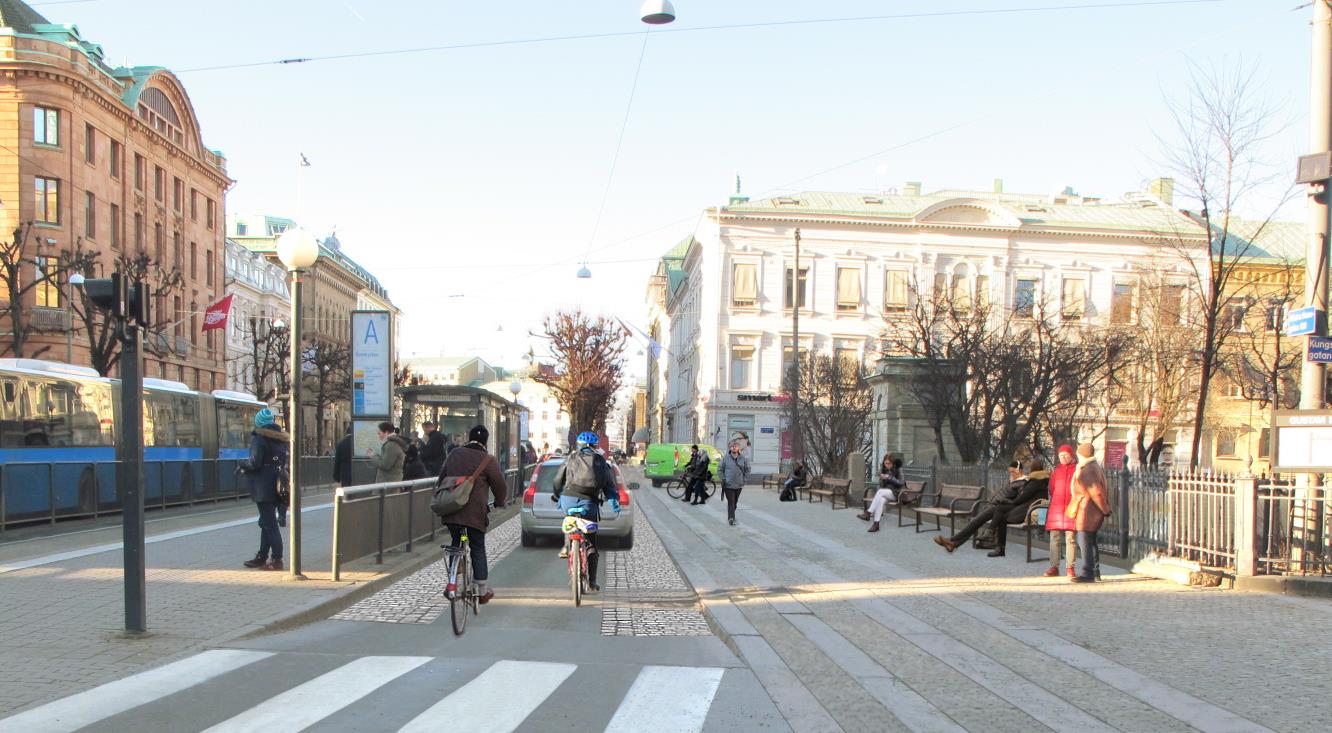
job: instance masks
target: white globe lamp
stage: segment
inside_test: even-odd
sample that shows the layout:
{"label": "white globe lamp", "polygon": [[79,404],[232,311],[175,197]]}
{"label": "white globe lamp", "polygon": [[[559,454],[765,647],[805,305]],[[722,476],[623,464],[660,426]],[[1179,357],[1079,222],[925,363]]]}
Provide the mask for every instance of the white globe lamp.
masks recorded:
{"label": "white globe lamp", "polygon": [[303,229],[293,228],[287,230],[278,237],[276,243],[276,252],[279,259],[288,270],[302,270],[313,266],[319,257],[319,243],[313,235]]}

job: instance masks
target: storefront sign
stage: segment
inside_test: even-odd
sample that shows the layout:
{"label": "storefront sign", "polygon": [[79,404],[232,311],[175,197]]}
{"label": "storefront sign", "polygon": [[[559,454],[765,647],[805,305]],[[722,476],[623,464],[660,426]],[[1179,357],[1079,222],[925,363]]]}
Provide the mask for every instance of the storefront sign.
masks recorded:
{"label": "storefront sign", "polygon": [[352,379],[352,418],[378,418],[387,419],[391,416],[393,379],[392,366],[393,351],[390,314],[386,311],[353,311],[351,315],[352,339],[351,375]]}
{"label": "storefront sign", "polygon": [[773,395],[769,394],[737,394],[735,398],[739,401],[773,401]]}

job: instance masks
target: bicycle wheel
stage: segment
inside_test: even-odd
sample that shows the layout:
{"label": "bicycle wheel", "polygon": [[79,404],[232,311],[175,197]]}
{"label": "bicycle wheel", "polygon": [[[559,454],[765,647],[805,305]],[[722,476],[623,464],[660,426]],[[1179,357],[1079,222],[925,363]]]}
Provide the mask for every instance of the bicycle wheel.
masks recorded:
{"label": "bicycle wheel", "polygon": [[569,569],[574,602],[576,607],[581,606],[582,594],[582,556],[580,540],[571,540],[569,552]]}
{"label": "bicycle wheel", "polygon": [[677,478],[670,481],[666,487],[666,492],[670,498],[679,500],[683,498],[685,494],[685,490],[687,485],[685,480]]}
{"label": "bicycle wheel", "polygon": [[711,499],[717,491],[717,484],[712,480],[708,480],[706,483],[705,492],[705,496],[707,499]]}
{"label": "bicycle wheel", "polygon": [[465,543],[460,550],[456,563],[455,582],[455,592],[450,599],[450,613],[452,628],[455,634],[460,636],[464,633],[468,609],[467,593],[471,590],[469,577],[468,549]]}

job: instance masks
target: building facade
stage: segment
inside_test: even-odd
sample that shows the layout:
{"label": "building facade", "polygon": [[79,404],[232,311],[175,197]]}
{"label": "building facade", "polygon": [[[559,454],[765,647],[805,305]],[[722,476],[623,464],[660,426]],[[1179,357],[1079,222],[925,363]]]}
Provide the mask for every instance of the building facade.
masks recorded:
{"label": "building facade", "polygon": [[[201,332],[202,310],[219,299],[223,290],[224,195],[230,184],[224,157],[204,144],[198,121],[182,82],[168,70],[160,67],[119,67],[107,63],[102,47],[83,38],[75,26],[52,24],[22,1],[0,1],[0,173],[0,228],[8,233],[30,222],[17,255],[39,284],[22,293],[23,329],[34,329],[25,356],[45,349],[48,356],[86,365],[91,363],[86,334],[69,331],[75,323],[66,262],[80,252],[98,256],[90,277],[106,276],[124,260],[146,257],[163,278],[150,277],[150,285],[172,282],[153,299],[154,329],[147,339],[146,376],[178,380],[195,389],[208,390],[225,387],[225,347],[218,331]],[[6,339],[5,356],[16,356],[12,339]]]}
{"label": "building facade", "polygon": [[287,273],[283,267],[231,240],[227,240],[225,251],[226,286],[228,293],[234,296],[226,334],[227,389],[257,395],[283,391],[264,372],[270,371],[265,363],[276,357],[273,353],[261,353],[261,347],[275,329],[282,330],[290,316],[290,294],[287,282]]}
{"label": "building facade", "polygon": [[[799,351],[847,358],[878,374],[871,440],[876,455],[891,451],[928,461],[934,439],[925,440],[919,408],[900,390],[900,381],[880,361],[880,339],[888,318],[909,308],[919,288],[944,288],[1009,309],[1044,302],[1069,303],[1063,313],[1088,324],[1109,317],[1134,299],[1137,270],[1151,265],[1184,279],[1189,263],[1161,257],[1167,240],[1205,263],[1207,238],[1198,226],[1160,197],[1164,187],[1159,181],[1153,194],[1133,194],[1113,203],[1067,192],[1053,196],[1004,193],[1000,184],[991,192],[954,191],[922,192],[918,184],[908,184],[902,194],[803,193],[751,202],[737,195],[728,206],[707,210],[698,231],[664,255],[649,285],[650,326],[668,333],[660,356],[648,358],[650,410],[659,420],[660,442],[706,441],[722,448],[732,439],[748,446],[755,473],[778,471],[787,429],[783,379],[794,353],[793,308],[799,307]],[[1128,434],[1105,433],[1104,440],[1128,441]]]}

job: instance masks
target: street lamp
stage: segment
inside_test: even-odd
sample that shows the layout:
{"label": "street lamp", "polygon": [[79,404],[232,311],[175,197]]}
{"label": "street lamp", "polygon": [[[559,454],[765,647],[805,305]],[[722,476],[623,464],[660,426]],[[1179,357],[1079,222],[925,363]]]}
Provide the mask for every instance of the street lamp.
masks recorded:
{"label": "street lamp", "polygon": [[577,272],[577,278],[584,279],[588,279],[592,277],[592,273],[585,263]]}
{"label": "street lamp", "polygon": [[68,277],[68,292],[66,309],[69,315],[70,321],[66,330],[67,336],[67,363],[73,363],[72,348],[74,326],[73,321],[74,314],[73,309],[73,301],[75,288],[82,287],[85,281],[85,276],[78,272],[75,272]]}
{"label": "street lamp", "polygon": [[670,0],[645,0],[640,9],[641,21],[651,25],[661,25],[670,23],[675,20],[675,11]]}
{"label": "street lamp", "polygon": [[288,413],[292,439],[290,451],[289,533],[291,549],[289,554],[290,566],[288,579],[302,579],[300,539],[301,529],[301,477],[300,470],[302,423],[301,400],[302,368],[302,337],[301,304],[302,278],[304,271],[315,264],[319,256],[319,242],[308,232],[299,228],[291,228],[281,234],[276,240],[276,252],[279,259],[291,274],[292,286],[290,344],[290,367],[291,381]]}
{"label": "street lamp", "polygon": [[514,496],[516,496],[522,484],[524,452],[521,443],[520,424],[521,426],[521,408],[518,402],[518,398],[522,388],[522,381],[516,378],[509,385],[509,390],[513,396],[515,407],[513,426],[513,442],[517,468],[515,478]]}

